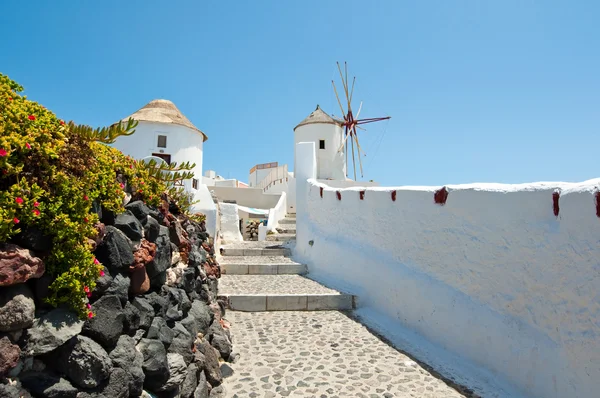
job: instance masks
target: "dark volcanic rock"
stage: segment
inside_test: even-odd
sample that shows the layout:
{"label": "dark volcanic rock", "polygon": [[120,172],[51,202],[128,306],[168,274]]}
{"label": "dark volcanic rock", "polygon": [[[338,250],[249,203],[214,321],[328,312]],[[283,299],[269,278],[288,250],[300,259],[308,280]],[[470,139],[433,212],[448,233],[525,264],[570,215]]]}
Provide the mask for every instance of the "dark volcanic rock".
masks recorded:
{"label": "dark volcanic rock", "polygon": [[45,372],[32,372],[34,371],[22,373],[19,377],[24,387],[36,397],[53,398],[76,398],[78,391],[69,381],[54,374]]}
{"label": "dark volcanic rock", "polygon": [[127,398],[131,395],[129,390],[132,379],[131,374],[124,369],[120,368],[113,368],[110,374],[107,382],[98,389],[98,393],[102,395],[107,398]]}
{"label": "dark volcanic rock", "polygon": [[173,340],[174,334],[173,329],[169,328],[164,318],[159,317],[155,317],[153,320],[146,337],[150,339],[160,340],[167,348],[171,344]]}
{"label": "dark volcanic rock", "polygon": [[83,328],[82,333],[91,337],[107,347],[114,347],[123,331],[123,326],[125,315],[121,305],[120,299],[114,295],[107,295],[102,297],[94,303],[92,310],[96,315],[92,318],[87,320]]}
{"label": "dark volcanic rock", "polygon": [[193,398],[209,398],[209,392],[210,385],[207,380],[207,378],[205,372],[200,372],[198,380],[198,384],[196,389],[194,392]]}
{"label": "dark volcanic rock", "polygon": [[126,304],[128,300],[128,295],[130,284],[130,278],[122,274],[118,274],[110,285],[106,292],[107,295],[113,295],[117,296],[120,300],[122,305]]}
{"label": "dark volcanic rock", "polygon": [[149,303],[153,308],[155,313],[155,316],[159,316],[164,317],[165,314],[168,307],[168,301],[166,297],[161,296],[156,292],[151,292],[151,293],[144,296],[144,297]]}
{"label": "dark volcanic rock", "polygon": [[147,299],[145,298],[136,297],[132,302],[132,305],[138,309],[140,318],[140,328],[147,329],[149,328],[155,315],[155,312],[153,307]]}
{"label": "dark volcanic rock", "polygon": [[180,354],[174,353],[168,353],[167,358],[169,369],[169,373],[170,375],[168,381],[158,390],[163,391],[178,390],[185,379],[187,374],[187,366],[183,358]]}
{"label": "dark volcanic rock", "polygon": [[12,344],[8,337],[2,337],[0,340],[0,377],[5,374],[12,369],[17,366],[20,356],[20,350],[19,346]]}
{"label": "dark volcanic rock", "polygon": [[185,327],[181,322],[176,322],[172,329],[174,333],[173,341],[169,347],[168,352],[173,353],[177,353],[182,355],[186,363],[189,364],[193,359],[194,353],[193,355],[192,347],[196,336],[193,336]]}
{"label": "dark volcanic rock", "polygon": [[155,242],[156,244],[156,253],[154,258],[151,262],[147,264],[146,268],[148,275],[151,279],[167,270],[171,265],[171,244],[169,236],[169,228],[162,226],[160,226],[159,234]]}
{"label": "dark volcanic rock", "polygon": [[187,294],[194,292],[196,288],[196,273],[197,273],[195,268],[191,267],[184,269],[179,287],[181,287]]}
{"label": "dark volcanic rock", "polygon": [[122,231],[125,235],[133,241],[140,241],[143,237],[143,227],[139,220],[137,219],[131,211],[126,211],[123,213],[118,215],[115,219],[115,227]]}
{"label": "dark volcanic rock", "polygon": [[180,317],[177,319],[172,320],[179,320],[186,316],[191,307],[191,302],[188,297],[185,290],[167,286],[163,286],[162,290],[168,301],[168,309],[172,309],[174,308],[181,313]]}
{"label": "dark volcanic rock", "polygon": [[208,341],[204,340],[200,343],[196,344],[196,348],[204,357],[204,372],[209,383],[214,387],[220,385],[222,381],[222,375],[218,358],[218,352],[212,347]]}
{"label": "dark volcanic rock", "polygon": [[127,302],[123,310],[124,317],[123,324],[123,331],[128,334],[133,335],[140,327],[141,319],[141,315],[139,309],[131,303]]}
{"label": "dark volcanic rock", "polygon": [[187,367],[185,379],[181,385],[180,392],[180,398],[191,398],[198,384],[198,378],[200,370],[197,363],[192,363]]}
{"label": "dark volcanic rock", "polygon": [[92,300],[96,300],[108,290],[111,286],[113,282],[113,278],[110,274],[110,272],[107,267],[103,267],[104,275],[98,278],[96,282],[96,286],[92,294]]}
{"label": "dark volcanic rock", "polygon": [[114,350],[110,352],[110,358],[115,366],[125,370],[129,372],[131,376],[129,387],[130,395],[137,397],[141,394],[145,377],[142,369],[143,361],[143,354],[136,350],[135,341],[131,337],[123,335],[120,338]]}
{"label": "dark volcanic rock", "polygon": [[232,350],[232,343],[229,337],[224,329],[221,325],[219,321],[215,319],[211,325],[208,332],[208,337],[212,346],[218,350],[222,358],[227,361]]}
{"label": "dark volcanic rock", "polygon": [[162,343],[158,340],[142,339],[136,348],[143,354],[143,363],[142,367],[145,375],[144,387],[152,391],[158,390],[170,377],[168,360],[167,359],[167,353]]}
{"label": "dark volcanic rock", "polygon": [[149,208],[142,200],[138,200],[131,202],[125,206],[126,210],[130,211],[138,220],[143,225],[145,225],[147,221],[150,214],[156,215],[158,212]]}
{"label": "dark volcanic rock", "polygon": [[214,315],[207,304],[205,302],[198,300],[193,300],[189,315],[193,316],[196,321],[198,331],[204,335],[206,334],[214,318]]}
{"label": "dark volcanic rock", "polygon": [[0,332],[8,332],[20,330],[31,326],[33,322],[35,313],[35,305],[32,292],[26,284],[18,284],[11,286],[0,288]]}
{"label": "dark volcanic rock", "polygon": [[15,284],[23,283],[31,278],[39,278],[45,273],[45,267],[43,261],[37,257],[29,250],[13,244],[2,243],[0,246],[0,286],[9,286]]}
{"label": "dark volcanic rock", "polygon": [[156,219],[152,217],[148,218],[146,224],[145,223],[144,235],[147,240],[153,243],[155,243],[160,233],[160,225]]}
{"label": "dark volcanic rock", "polygon": [[47,236],[38,228],[34,226],[26,227],[17,235],[12,240],[19,245],[27,249],[33,250],[35,252],[41,253],[48,252],[52,247],[52,240]]}
{"label": "dark volcanic rock", "polygon": [[83,388],[94,388],[100,385],[109,375],[112,368],[112,362],[105,350],[98,343],[87,337],[78,335],[62,346],[58,348],[56,352],[57,356],[54,358],[57,370],[67,375],[71,381]]}
{"label": "dark volcanic rock", "polygon": [[29,392],[21,385],[14,385],[0,384],[0,397],[5,398],[32,398]]}
{"label": "dark volcanic rock", "polygon": [[109,270],[111,274],[115,274],[128,271],[130,265],[134,263],[133,248],[131,241],[126,237],[124,233],[112,226],[107,226],[105,238],[98,246],[95,252],[95,254],[99,261],[105,265]]}
{"label": "dark volcanic rock", "polygon": [[33,326],[27,330],[28,338],[26,352],[30,355],[34,356],[47,353],[57,348],[65,343],[73,337],[81,333],[84,321],[80,320],[76,313],[62,308],[56,308],[35,320]]}

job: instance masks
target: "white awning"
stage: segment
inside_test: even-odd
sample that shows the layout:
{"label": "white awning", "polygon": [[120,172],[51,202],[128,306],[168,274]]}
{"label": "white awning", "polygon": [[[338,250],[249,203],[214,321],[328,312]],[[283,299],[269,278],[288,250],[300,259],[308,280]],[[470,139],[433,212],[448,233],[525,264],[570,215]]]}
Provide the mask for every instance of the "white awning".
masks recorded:
{"label": "white awning", "polygon": [[252,214],[255,214],[268,216],[270,210],[251,208],[247,207],[239,205],[238,204],[238,209],[245,212]]}

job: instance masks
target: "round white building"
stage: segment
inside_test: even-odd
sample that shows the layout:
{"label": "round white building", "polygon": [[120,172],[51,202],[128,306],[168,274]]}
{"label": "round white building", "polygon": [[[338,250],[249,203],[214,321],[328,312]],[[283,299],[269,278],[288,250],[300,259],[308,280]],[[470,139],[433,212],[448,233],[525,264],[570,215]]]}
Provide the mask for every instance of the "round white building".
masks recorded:
{"label": "round white building", "polygon": [[[317,105],[316,109],[306,118],[294,128],[294,133],[295,145],[301,142],[314,142],[315,146],[317,167],[317,179],[346,180],[345,148],[341,148],[344,136],[341,123],[330,116],[326,113]],[[297,162],[294,158],[294,169],[295,171]]]}
{"label": "round white building", "polygon": [[157,99],[152,101],[131,115],[120,121],[125,123],[130,118],[135,120],[139,123],[132,135],[118,137],[113,146],[127,155],[139,160],[151,157],[161,158],[169,164],[175,162],[179,164],[186,162],[195,163],[193,179],[182,181],[185,191],[194,192],[202,181],[203,144],[208,138],[205,133],[200,130],[190,122],[170,100]]}

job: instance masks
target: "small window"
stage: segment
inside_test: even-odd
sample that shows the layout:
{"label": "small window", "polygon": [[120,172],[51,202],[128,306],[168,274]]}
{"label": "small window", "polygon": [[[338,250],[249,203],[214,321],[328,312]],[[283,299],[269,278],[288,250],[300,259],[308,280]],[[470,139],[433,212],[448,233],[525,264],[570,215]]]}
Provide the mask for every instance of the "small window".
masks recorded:
{"label": "small window", "polygon": [[320,140],[319,143],[319,148],[321,149],[325,149],[325,140]]}
{"label": "small window", "polygon": [[194,189],[198,189],[198,179],[194,179],[196,178],[192,179],[192,186]]}
{"label": "small window", "polygon": [[157,147],[162,148],[166,148],[167,146],[167,136],[163,135],[159,135],[158,138]]}

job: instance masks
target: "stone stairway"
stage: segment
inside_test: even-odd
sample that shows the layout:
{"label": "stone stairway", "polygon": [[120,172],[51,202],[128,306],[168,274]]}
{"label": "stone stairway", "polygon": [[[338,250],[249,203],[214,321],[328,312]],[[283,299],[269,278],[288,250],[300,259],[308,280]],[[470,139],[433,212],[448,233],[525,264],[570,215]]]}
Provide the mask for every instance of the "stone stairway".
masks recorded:
{"label": "stone stairway", "polygon": [[224,383],[228,398],[288,396],[309,397],[465,397],[402,353],[385,343],[352,318],[350,311],[356,307],[356,297],[329,288],[307,277],[307,266],[292,260],[290,248],[295,239],[295,217],[289,216],[280,222],[279,237],[286,235],[286,241],[238,242],[224,246],[220,260],[222,275],[219,284],[219,297],[227,304],[228,310],[225,318],[229,323],[237,359],[231,365],[231,370]]}
{"label": "stone stairway", "polygon": [[279,221],[279,227],[275,229],[279,232],[276,234],[271,234],[267,235],[267,241],[277,241],[282,242],[295,241],[296,237],[296,219],[295,214],[288,214],[284,219]]}

